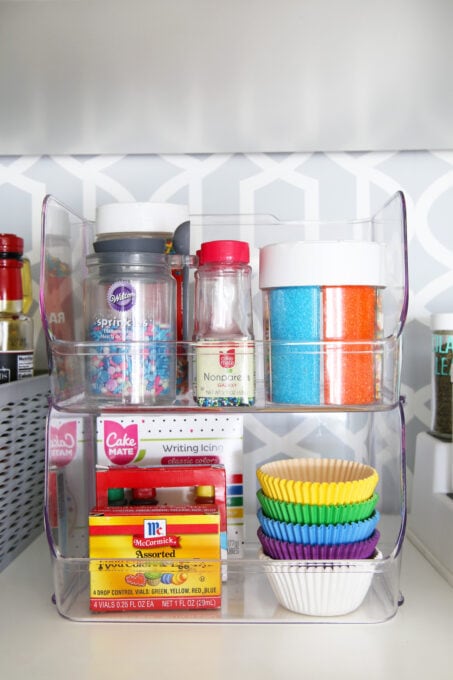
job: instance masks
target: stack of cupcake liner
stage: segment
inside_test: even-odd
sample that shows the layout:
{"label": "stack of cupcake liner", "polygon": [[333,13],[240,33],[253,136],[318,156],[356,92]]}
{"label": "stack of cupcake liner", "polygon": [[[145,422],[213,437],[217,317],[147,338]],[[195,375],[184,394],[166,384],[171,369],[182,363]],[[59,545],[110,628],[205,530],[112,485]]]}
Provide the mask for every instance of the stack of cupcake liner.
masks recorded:
{"label": "stack of cupcake liner", "polygon": [[[375,469],[365,464],[341,459],[311,458],[273,461],[257,469],[257,476],[261,486],[257,493],[259,503],[258,518],[259,522],[258,537],[262,547],[260,557],[267,562],[269,579],[278,600],[287,608],[300,613],[323,615],[334,615],[355,609],[363,600],[372,580],[372,571],[334,561],[374,559],[378,554],[376,549],[380,536],[377,526],[381,516],[376,509],[378,498],[376,491],[378,475]],[[279,565],[282,560],[325,561],[322,565]],[[332,583],[341,584],[341,592]],[[316,595],[311,589],[316,585]]]}

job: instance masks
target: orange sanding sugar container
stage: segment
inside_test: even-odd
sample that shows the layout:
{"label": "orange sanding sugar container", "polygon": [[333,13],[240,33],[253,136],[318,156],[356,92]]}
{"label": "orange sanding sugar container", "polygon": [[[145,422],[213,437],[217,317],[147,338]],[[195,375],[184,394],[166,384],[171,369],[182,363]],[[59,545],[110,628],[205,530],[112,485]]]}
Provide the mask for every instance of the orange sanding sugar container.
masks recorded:
{"label": "orange sanding sugar container", "polygon": [[382,338],[382,313],[381,292],[385,283],[383,246],[375,242],[340,242],[335,245],[335,257],[329,264],[330,273],[321,291],[322,303],[322,335],[325,345],[323,379],[325,404],[340,404],[357,405],[370,404],[380,400],[381,394],[380,366],[381,360],[376,341]]}

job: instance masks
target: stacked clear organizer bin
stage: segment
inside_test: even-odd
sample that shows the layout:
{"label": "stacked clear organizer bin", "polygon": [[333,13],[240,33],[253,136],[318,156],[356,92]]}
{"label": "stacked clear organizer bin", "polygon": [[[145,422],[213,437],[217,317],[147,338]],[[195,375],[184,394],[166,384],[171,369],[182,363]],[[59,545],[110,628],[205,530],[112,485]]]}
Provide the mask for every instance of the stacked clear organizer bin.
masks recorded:
{"label": "stacked clear organizer bin", "polygon": [[[185,255],[169,255],[169,267],[180,272],[184,281],[185,323],[184,340],[133,340],[112,344],[111,340],[87,338],[87,257],[93,256],[94,224],[79,217],[50,196],[43,201],[41,311],[49,348],[51,404],[47,421],[45,523],[52,559],[56,606],[61,615],[77,621],[364,623],[382,622],[394,616],[402,600],[399,578],[406,519],[405,445],[403,400],[400,394],[401,343],[408,301],[406,214],[403,194],[399,191],[374,216],[363,220],[322,223],[282,222],[271,216],[193,216],[185,227],[188,247]],[[337,459],[372,468],[377,474],[377,547],[367,559],[268,559],[257,536],[263,519],[258,497],[262,494],[256,473],[272,461],[297,459]],[[302,243],[377,245],[380,253],[376,287],[377,323],[375,337],[366,340],[310,339],[306,341],[274,339],[270,306],[268,280],[259,277],[267,245],[289,242],[294,253]],[[202,471],[224,469],[224,514],[220,521],[222,551],[218,557],[151,558],[139,547],[133,558],[120,559],[105,552],[94,555],[90,547],[93,511],[106,496],[108,486],[134,485],[133,476],[148,471],[165,468],[176,471],[188,464],[197,464],[188,485],[213,488],[217,482]],[[252,278],[255,390],[249,406],[198,406],[192,390],[197,343],[192,340],[194,256],[203,242],[229,238],[249,243]],[[318,397],[310,401],[276,398],[279,360],[293,367],[295,377],[306,357],[317,370]],[[93,365],[101,356],[117,360],[118,354],[132,366],[134,389],[101,392],[93,386]],[[164,572],[187,574],[201,586],[192,600],[164,600],[154,607],[149,595],[153,577]],[[150,355],[175,367],[176,391],[165,399],[160,392],[142,390],[139,384]],[[352,402],[351,392],[326,388],[349,379],[361,386],[372,376],[372,396]],[[95,573],[116,574],[118,599],[93,592]],[[143,574],[144,604],[127,606],[127,575],[131,581]],[[176,487],[185,486],[174,476],[162,481],[162,503],[170,503]],[[203,585],[210,568],[222,574],[216,591]],[[109,448],[108,435],[114,432],[115,446]],[[365,365],[368,377],[358,375]],[[285,277],[281,289],[289,290]]]}

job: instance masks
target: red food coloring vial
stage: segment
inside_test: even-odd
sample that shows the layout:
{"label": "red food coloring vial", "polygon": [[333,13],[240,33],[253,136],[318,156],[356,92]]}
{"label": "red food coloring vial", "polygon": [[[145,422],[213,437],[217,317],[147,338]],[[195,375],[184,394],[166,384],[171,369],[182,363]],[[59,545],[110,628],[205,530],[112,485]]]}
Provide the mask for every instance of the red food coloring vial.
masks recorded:
{"label": "red food coloring vial", "polygon": [[138,505],[157,505],[158,501],[156,495],[156,488],[133,488],[132,491],[131,505],[137,506]]}

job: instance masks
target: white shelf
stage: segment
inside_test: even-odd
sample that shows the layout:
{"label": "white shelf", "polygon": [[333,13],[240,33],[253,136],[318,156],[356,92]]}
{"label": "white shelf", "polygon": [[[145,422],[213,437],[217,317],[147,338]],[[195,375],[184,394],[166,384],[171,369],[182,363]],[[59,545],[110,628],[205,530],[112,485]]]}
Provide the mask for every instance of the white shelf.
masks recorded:
{"label": "white shelf", "polygon": [[405,601],[392,621],[373,625],[365,624],[339,626],[278,624],[254,625],[247,624],[199,625],[182,624],[168,626],[160,624],[89,624],[70,622],[59,616],[51,598],[53,587],[47,542],[43,534],[0,574],[0,589],[2,594],[0,650],[2,661],[2,676],[21,680],[31,676],[35,680],[90,680],[94,678],[143,677],[152,668],[158,669],[162,678],[199,678],[201,673],[217,680],[252,677],[264,680],[279,677],[295,677],[303,662],[304,676],[320,679],[334,677],[340,680],[396,678],[411,680],[424,674],[443,680],[451,677],[451,626],[453,607],[453,589],[407,540],[405,545],[401,581]]}

